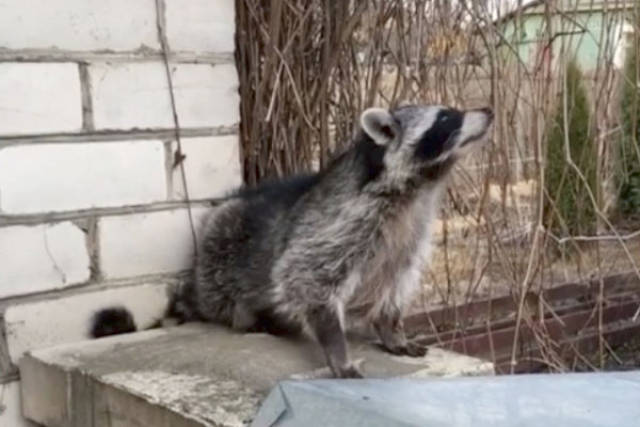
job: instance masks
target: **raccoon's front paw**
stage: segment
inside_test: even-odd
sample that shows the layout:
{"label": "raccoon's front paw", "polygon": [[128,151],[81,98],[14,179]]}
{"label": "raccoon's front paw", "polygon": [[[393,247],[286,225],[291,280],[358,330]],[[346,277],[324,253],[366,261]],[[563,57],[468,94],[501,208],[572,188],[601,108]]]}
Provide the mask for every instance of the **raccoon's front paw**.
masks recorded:
{"label": "raccoon's front paw", "polygon": [[429,349],[425,346],[416,342],[408,342],[406,346],[406,355],[410,356],[411,357],[423,357],[427,354],[428,350]]}
{"label": "raccoon's front paw", "polygon": [[427,347],[418,343],[414,342],[408,342],[404,345],[400,345],[391,347],[386,347],[387,351],[395,355],[415,357],[422,357],[426,355],[427,351]]}
{"label": "raccoon's front paw", "polygon": [[352,365],[348,365],[348,366],[340,368],[336,373],[336,377],[338,378],[347,379],[359,379],[364,378],[363,374],[361,373],[359,369]]}

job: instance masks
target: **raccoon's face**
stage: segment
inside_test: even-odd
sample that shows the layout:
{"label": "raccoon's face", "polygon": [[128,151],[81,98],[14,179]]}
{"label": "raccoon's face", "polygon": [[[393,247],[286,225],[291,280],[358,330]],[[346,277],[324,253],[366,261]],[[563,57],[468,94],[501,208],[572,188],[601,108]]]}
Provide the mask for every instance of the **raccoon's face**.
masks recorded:
{"label": "raccoon's face", "polygon": [[361,114],[361,126],[375,144],[386,147],[383,162],[387,172],[399,175],[409,175],[452,164],[473,150],[485,137],[493,119],[493,112],[487,108],[463,111],[441,106],[422,106],[410,105],[391,110],[371,108]]}

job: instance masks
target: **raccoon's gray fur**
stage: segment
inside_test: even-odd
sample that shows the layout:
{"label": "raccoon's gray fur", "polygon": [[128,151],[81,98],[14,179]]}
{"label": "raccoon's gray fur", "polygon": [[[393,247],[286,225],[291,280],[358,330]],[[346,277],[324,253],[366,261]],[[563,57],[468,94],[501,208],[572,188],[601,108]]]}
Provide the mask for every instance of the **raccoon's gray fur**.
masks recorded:
{"label": "raccoon's gray fur", "polygon": [[406,339],[402,322],[403,311],[420,285],[422,273],[430,251],[430,225],[437,213],[439,198],[446,178],[453,165],[485,136],[492,120],[490,109],[462,111],[444,107],[410,105],[391,110],[372,108],[363,112],[360,118],[361,128],[350,147],[319,173],[290,178],[240,190],[217,207],[206,221],[195,264],[193,280],[183,287],[173,309],[186,320],[194,319],[222,323],[242,331],[265,331],[276,334],[306,330],[312,333],[323,348],[329,366],[336,377],[361,377],[359,372],[349,361],[345,334],[346,318],[352,315],[348,308],[369,303],[367,312],[356,314],[373,326],[386,350],[396,354],[423,356],[427,349]]}
{"label": "raccoon's gray fur", "polygon": [[195,266],[194,282],[184,288],[180,303],[185,310],[206,321],[220,322],[240,330],[264,330],[276,334],[306,329],[313,333],[324,350],[328,364],[337,377],[359,377],[360,373],[349,362],[344,331],[346,309],[361,302],[373,302],[365,316],[374,326],[385,348],[394,353],[421,357],[427,349],[406,340],[402,323],[403,310],[419,286],[430,243],[430,224],[437,211],[439,197],[446,177],[454,164],[476,141],[484,137],[492,120],[492,113],[488,108],[464,112],[439,106],[412,106],[390,110],[371,108],[361,114],[361,129],[351,147],[318,173],[264,184],[255,188],[242,190],[215,209],[206,222]]}

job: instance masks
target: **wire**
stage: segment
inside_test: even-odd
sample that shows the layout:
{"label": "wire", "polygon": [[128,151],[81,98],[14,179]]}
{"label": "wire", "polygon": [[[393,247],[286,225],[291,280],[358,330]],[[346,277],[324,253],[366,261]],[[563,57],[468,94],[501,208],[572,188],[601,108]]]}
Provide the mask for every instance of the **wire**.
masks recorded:
{"label": "wire", "polygon": [[178,149],[177,158],[184,190],[185,199],[187,206],[189,220],[193,242],[194,254],[197,259],[198,253],[197,240],[187,181],[184,163],[184,158],[181,141],[179,119],[176,106],[173,81],[169,63],[169,52],[170,50],[166,33],[165,11],[162,0],[156,0],[156,10],[158,37],[161,45],[161,52],[166,74],[170,96],[170,100],[174,124],[175,137]]}

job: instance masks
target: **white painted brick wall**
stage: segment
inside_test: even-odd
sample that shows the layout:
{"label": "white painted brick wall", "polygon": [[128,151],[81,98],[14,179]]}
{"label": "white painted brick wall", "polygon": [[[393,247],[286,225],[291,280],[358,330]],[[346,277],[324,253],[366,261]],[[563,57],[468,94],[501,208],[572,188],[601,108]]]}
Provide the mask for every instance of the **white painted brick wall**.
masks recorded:
{"label": "white painted brick wall", "polygon": [[143,284],[131,286],[107,289],[54,299],[11,306],[5,313],[5,326],[10,358],[15,365],[25,352],[33,349],[49,347],[49,346],[88,339],[93,314],[100,309],[115,305],[122,305],[131,311],[138,330],[147,328],[163,317],[168,303],[167,284]]}
{"label": "white painted brick wall", "polygon": [[[177,272],[191,267],[193,250],[187,210],[156,211],[152,204],[185,197],[180,176],[168,168],[169,150],[164,139],[130,131],[174,128],[168,85],[163,62],[143,56],[160,48],[156,25],[156,0],[0,0],[0,54],[3,58],[28,57],[29,62],[0,62],[0,136],[25,135],[24,143],[0,147],[0,221],[8,215],[12,221],[41,222],[36,225],[0,226],[0,303],[4,298],[44,291],[52,291],[90,280],[91,260],[108,279]],[[171,66],[177,109],[182,128],[233,126],[239,123],[238,75],[234,64],[207,64],[216,53],[234,53],[235,0],[164,0],[168,43],[175,53]],[[103,282],[99,291],[83,292],[82,288],[68,289],[62,298],[57,292],[25,298],[33,302],[10,306],[3,315],[11,359],[16,362],[26,350],[86,339],[92,313],[107,305],[122,303],[132,311],[139,326],[146,327],[163,315],[167,302],[165,283],[110,288],[112,282]],[[191,198],[216,198],[241,183],[237,135],[200,138],[184,138],[185,165]],[[17,381],[0,389],[0,426],[31,427],[20,415]],[[69,214],[83,219],[98,216],[98,239],[93,242],[78,226],[67,220]],[[95,208],[121,208],[124,213],[131,204],[151,212],[100,217],[100,211],[82,211]],[[104,142],[80,135],[97,132],[108,134]],[[209,209],[194,208],[196,227]],[[97,247],[98,256],[90,260],[88,247]],[[72,137],[42,135],[73,132]],[[143,283],[149,277],[139,277],[134,282]],[[66,54],[69,62],[59,62]]]}
{"label": "white painted brick wall", "polygon": [[[239,139],[237,135],[199,138],[186,138],[181,140],[183,153],[186,157],[184,161],[186,179],[191,199],[199,199],[214,198],[223,196],[233,189],[241,185],[242,181],[242,174],[239,153]],[[173,198],[181,200],[185,199],[184,187],[180,168],[176,167],[173,172]],[[173,146],[174,152],[178,148],[175,142]]]}
{"label": "white painted brick wall", "polygon": [[37,427],[35,423],[30,422],[22,417],[21,407],[20,382],[16,381],[4,384],[0,384],[0,426],[7,427]]}
{"label": "white painted brick wall", "polygon": [[[155,212],[149,213],[107,217],[101,219],[99,223],[99,243],[101,270],[104,276],[108,278],[120,278],[155,273],[163,273],[176,272],[191,268],[193,253],[193,242],[187,210],[182,208],[171,211]],[[196,230],[199,230],[203,215],[209,210],[205,208],[192,208]]]}
{"label": "white painted brick wall", "polygon": [[[97,129],[168,128],[174,127],[166,74],[163,63],[158,62],[115,64],[95,64],[90,66],[89,70],[93,99],[94,122]],[[172,72],[176,105],[181,127],[200,127],[234,125],[239,121],[239,111],[238,78],[235,65],[231,64],[212,65],[206,64],[181,64],[172,66]]]}
{"label": "white painted brick wall", "polygon": [[[82,111],[81,94],[78,65],[70,63],[9,63],[0,63],[0,134],[33,134],[55,132],[76,131],[82,128]],[[4,40],[0,33],[0,47]]]}
{"label": "white painted brick wall", "polygon": [[136,141],[132,142],[119,142],[31,145],[13,146],[0,150],[0,210],[8,214],[29,213],[139,204],[165,200],[167,196],[164,147],[161,141]]}
{"label": "white painted brick wall", "polygon": [[66,50],[91,50],[108,49],[116,51],[137,49],[143,45],[154,48],[159,48],[156,25],[155,0],[66,0],[62,1],[48,0],[7,0],[0,3],[0,46],[12,49],[34,48],[45,49],[54,48]]}
{"label": "white painted brick wall", "polygon": [[215,2],[215,7],[212,7],[210,0],[165,0],[166,8],[166,15],[167,34],[171,50],[211,52],[234,52],[235,15],[234,0],[219,0]]}
{"label": "white painted brick wall", "polygon": [[15,295],[60,288],[88,280],[90,274],[89,267],[89,258],[86,247],[85,233],[69,221],[50,225],[0,227],[0,298]]}

